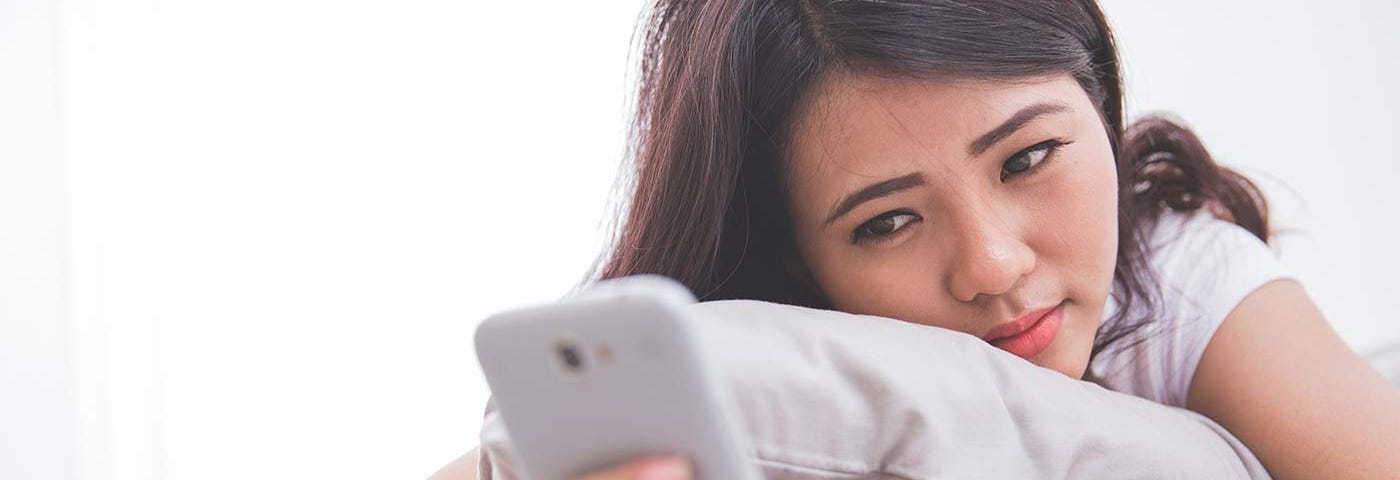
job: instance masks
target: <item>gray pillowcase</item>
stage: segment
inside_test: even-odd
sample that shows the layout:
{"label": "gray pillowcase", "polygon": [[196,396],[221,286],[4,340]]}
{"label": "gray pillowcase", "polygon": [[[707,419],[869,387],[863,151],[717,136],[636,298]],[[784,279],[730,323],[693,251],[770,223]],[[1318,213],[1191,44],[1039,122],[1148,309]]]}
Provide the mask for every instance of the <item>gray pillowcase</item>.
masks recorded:
{"label": "gray pillowcase", "polygon": [[[746,300],[697,303],[685,306],[708,361],[727,385],[752,443],[754,459],[768,479],[1184,478],[1267,479],[1269,475],[1247,448],[1221,426],[1199,414],[1109,390],[1032,364],[964,333],[885,318]],[[520,479],[504,427],[493,405],[489,403],[481,432],[480,479]]]}

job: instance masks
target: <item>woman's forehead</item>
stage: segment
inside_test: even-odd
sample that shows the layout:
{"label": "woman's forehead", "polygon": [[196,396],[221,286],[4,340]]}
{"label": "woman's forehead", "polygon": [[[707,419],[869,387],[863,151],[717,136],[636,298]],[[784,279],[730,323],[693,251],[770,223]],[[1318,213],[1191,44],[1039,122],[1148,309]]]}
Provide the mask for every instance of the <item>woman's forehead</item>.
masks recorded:
{"label": "woman's forehead", "polygon": [[[987,81],[925,81],[848,75],[834,76],[818,84],[809,101],[795,111],[787,162],[793,185],[807,191],[849,188],[853,184],[919,169],[936,176],[961,170],[975,154],[975,142],[1022,110],[1039,105],[1063,107],[1058,110],[1071,113],[1092,106],[1073,76],[1067,75],[1009,82]],[[1024,128],[1034,131],[1033,122]]]}

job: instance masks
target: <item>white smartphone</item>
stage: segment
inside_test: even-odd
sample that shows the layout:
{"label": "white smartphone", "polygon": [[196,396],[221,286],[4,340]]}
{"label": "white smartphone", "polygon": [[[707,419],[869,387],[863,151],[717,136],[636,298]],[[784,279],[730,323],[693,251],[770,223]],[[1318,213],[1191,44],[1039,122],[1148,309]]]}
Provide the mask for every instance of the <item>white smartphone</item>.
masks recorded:
{"label": "white smartphone", "polygon": [[476,351],[492,394],[524,473],[532,480],[569,480],[652,453],[671,453],[689,457],[699,480],[756,480],[762,478],[751,459],[752,451],[727,392],[705,360],[688,326],[683,306],[696,298],[676,281],[659,275],[638,275],[603,281],[576,297],[553,304],[498,313],[481,322],[475,333]]}

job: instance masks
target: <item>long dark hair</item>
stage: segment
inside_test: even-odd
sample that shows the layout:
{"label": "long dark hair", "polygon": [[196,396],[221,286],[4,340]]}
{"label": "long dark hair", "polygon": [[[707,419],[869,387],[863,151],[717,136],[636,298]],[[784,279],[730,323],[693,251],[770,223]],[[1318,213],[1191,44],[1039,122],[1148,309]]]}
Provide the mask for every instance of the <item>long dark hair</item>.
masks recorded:
{"label": "long dark hair", "polygon": [[[1105,17],[1095,0],[911,0],[889,1],[794,0],[657,0],[643,24],[638,92],[629,145],[628,164],[618,182],[630,199],[614,220],[612,249],[599,258],[583,283],[638,273],[659,273],[679,280],[703,300],[754,299],[830,310],[832,306],[796,257],[781,160],[792,109],[819,77],[837,68],[876,75],[926,79],[1017,79],[1052,74],[1071,73],[1098,108],[1116,157],[1119,182],[1119,240],[1114,278],[1120,309],[1097,333],[1091,357],[1150,322],[1157,296],[1138,227],[1155,219],[1166,208],[1187,211],[1204,208],[1268,241],[1268,207],[1259,190],[1246,178],[1216,163],[1192,131],[1164,116],[1151,116],[1124,127],[1122,83],[1116,45]],[[1129,319],[1130,306],[1141,303],[1148,314]]]}

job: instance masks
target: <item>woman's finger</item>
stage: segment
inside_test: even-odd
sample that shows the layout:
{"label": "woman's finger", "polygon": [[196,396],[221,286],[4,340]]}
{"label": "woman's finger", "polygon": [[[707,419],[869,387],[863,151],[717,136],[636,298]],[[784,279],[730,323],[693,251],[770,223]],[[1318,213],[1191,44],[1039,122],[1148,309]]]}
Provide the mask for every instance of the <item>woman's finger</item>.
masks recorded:
{"label": "woman's finger", "polygon": [[647,457],[606,470],[594,473],[577,480],[692,480],[692,470],[688,461],[682,457],[671,455]]}

